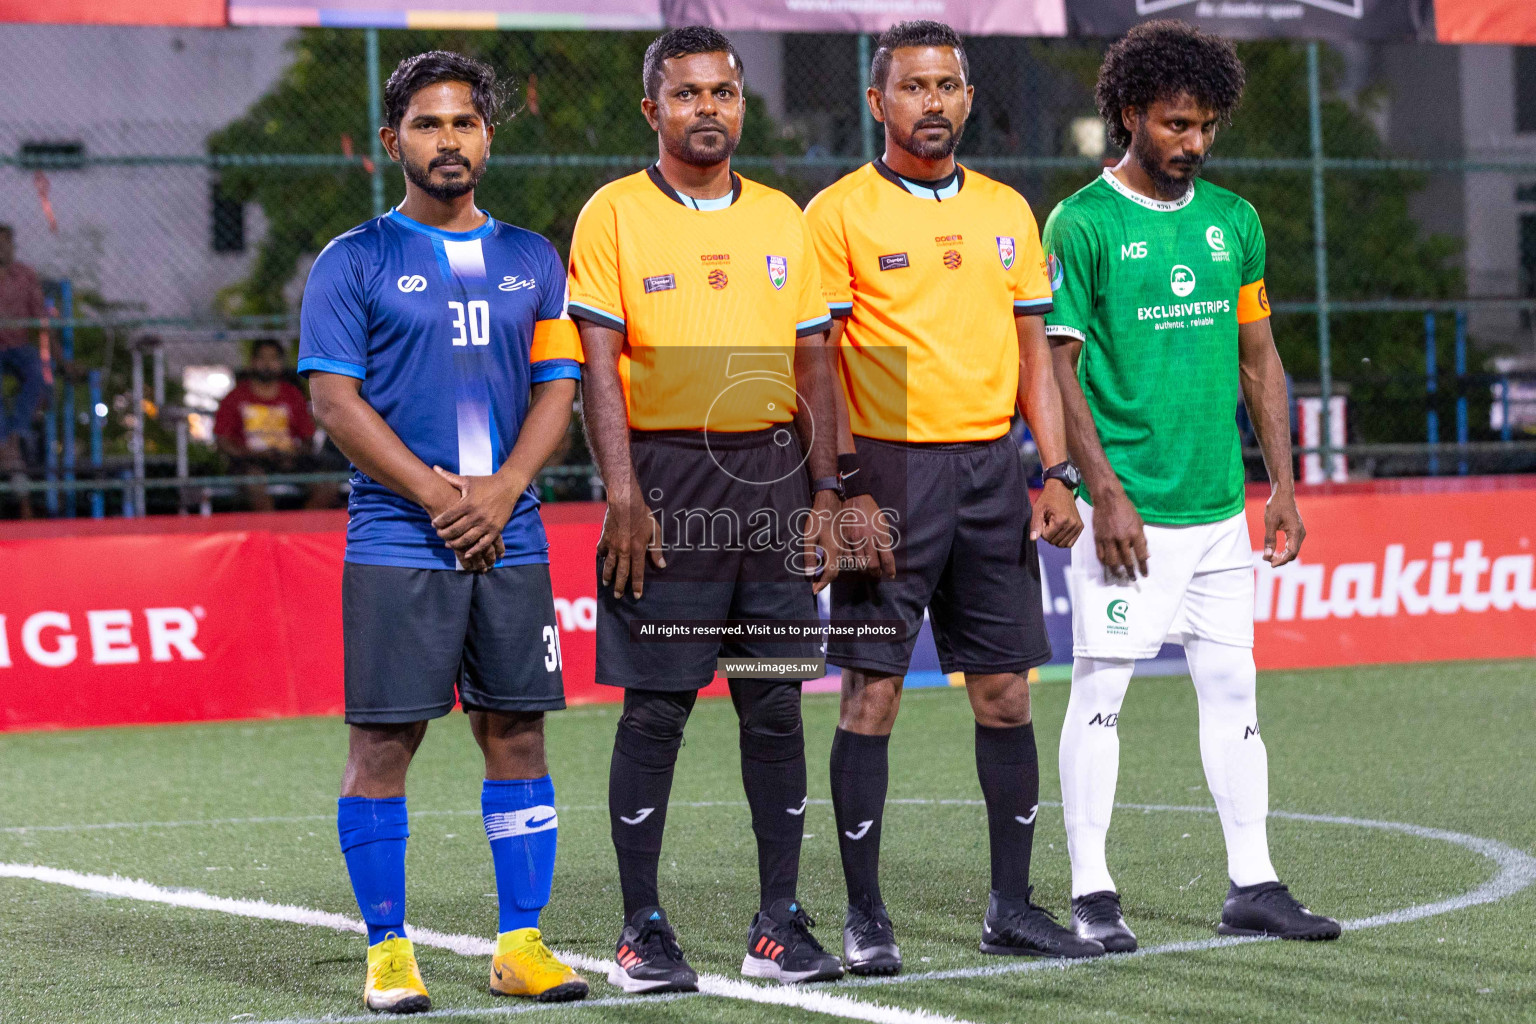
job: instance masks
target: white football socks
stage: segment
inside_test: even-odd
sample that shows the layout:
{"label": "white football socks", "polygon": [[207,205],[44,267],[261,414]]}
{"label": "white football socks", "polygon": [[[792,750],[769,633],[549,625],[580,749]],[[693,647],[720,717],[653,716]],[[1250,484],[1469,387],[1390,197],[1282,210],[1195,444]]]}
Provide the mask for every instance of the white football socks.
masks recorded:
{"label": "white football socks", "polygon": [[1184,648],[1198,698],[1200,751],[1208,786],[1216,804],[1226,843],[1229,877],[1238,887],[1278,880],[1269,856],[1266,831],[1268,804],[1267,751],[1258,730],[1256,702],[1256,672],[1251,649],[1191,637]]}
{"label": "white football socks", "polygon": [[1119,759],[1118,716],[1132,676],[1134,661],[1076,658],[1073,665],[1071,691],[1060,742],[1059,765],[1068,848],[1072,872],[1072,895],[1076,897],[1099,891],[1116,889],[1106,860],[1106,838],[1115,797]]}

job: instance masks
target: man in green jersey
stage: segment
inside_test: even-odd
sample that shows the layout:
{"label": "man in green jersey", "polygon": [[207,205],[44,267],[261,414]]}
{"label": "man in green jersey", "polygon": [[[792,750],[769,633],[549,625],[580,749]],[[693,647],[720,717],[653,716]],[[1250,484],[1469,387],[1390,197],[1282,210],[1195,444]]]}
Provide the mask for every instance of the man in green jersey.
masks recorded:
{"label": "man in green jersey", "polygon": [[1112,952],[1136,949],[1106,862],[1105,845],[1118,772],[1118,717],[1136,659],[1154,657],[1165,641],[1183,644],[1198,697],[1201,758],[1225,836],[1230,884],[1219,932],[1327,940],[1340,935],[1338,922],[1307,911],[1278,880],[1266,845],[1267,758],[1257,721],[1253,656],[1254,561],[1244,514],[1244,476],[1235,413],[1240,387],[1264,452],[1272,489],[1265,516],[1264,559],[1276,568],[1296,558],[1305,532],[1295,505],[1286,382],[1271,332],[1264,282],[1265,240],[1255,209],[1233,193],[1196,179],[1217,130],[1240,101],[1245,73],[1232,45],[1178,21],[1145,22],[1107,50],[1095,94],[1112,140],[1127,151],[1118,165],[1056,207],[1043,233],[1055,298],[1046,323],[1066,415],[1070,453],[1083,474],[1078,500],[1086,532],[1073,548],[1069,579],[1074,613],[1074,669],[1059,758],[1073,881],[1073,928]]}

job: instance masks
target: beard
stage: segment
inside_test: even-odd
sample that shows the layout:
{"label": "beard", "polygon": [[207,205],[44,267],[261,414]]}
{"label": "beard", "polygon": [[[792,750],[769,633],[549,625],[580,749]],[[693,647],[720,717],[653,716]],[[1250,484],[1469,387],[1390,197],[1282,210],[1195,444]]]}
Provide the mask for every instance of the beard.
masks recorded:
{"label": "beard", "polygon": [[[668,155],[691,166],[706,167],[718,164],[730,158],[739,144],[740,138],[739,134],[733,136],[724,125],[718,122],[704,122],[693,126],[679,138],[662,136],[662,144]],[[711,143],[702,142],[701,136],[708,132],[718,133],[719,142]]]}
{"label": "beard", "polygon": [[[485,172],[486,163],[483,159],[477,167],[461,156],[438,156],[424,167],[413,163],[401,153],[402,166],[406,179],[437,201],[450,201],[472,192]],[[455,165],[465,167],[468,173],[458,180],[446,182],[436,182],[431,177],[432,170],[439,167]]]}
{"label": "beard", "polygon": [[[1174,200],[1181,198],[1189,191],[1203,166],[1204,158],[1184,155],[1165,162],[1155,150],[1148,136],[1140,129],[1133,135],[1131,148],[1132,154],[1152,181],[1159,195],[1171,196]],[[1170,165],[1175,168],[1188,170],[1187,175],[1181,176],[1170,173],[1168,169]]]}
{"label": "beard", "polygon": [[[963,122],[958,128],[946,118],[940,115],[932,115],[920,119],[914,123],[910,132],[905,135],[888,122],[893,139],[899,147],[918,159],[930,161],[946,159],[952,155],[963,135],[964,127]],[[917,132],[927,128],[943,128],[949,133],[939,140],[922,140],[917,137]]]}

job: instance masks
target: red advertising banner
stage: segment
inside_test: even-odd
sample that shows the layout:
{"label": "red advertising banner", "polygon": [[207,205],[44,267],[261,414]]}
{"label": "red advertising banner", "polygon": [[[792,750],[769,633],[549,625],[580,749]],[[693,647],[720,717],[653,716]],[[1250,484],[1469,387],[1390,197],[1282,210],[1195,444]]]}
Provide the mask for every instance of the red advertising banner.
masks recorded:
{"label": "red advertising banner", "polygon": [[1536,44],[1536,4],[1529,0],[1435,0],[1435,18],[1437,41],[1444,43]]}
{"label": "red advertising banner", "polygon": [[[343,702],[340,588],[345,522],[343,513],[292,513],[275,515],[6,525],[0,534],[0,731],[338,713]],[[1431,481],[1417,487],[1342,487],[1301,498],[1309,533],[1301,559],[1276,572],[1257,559],[1256,656],[1261,669],[1460,659],[1536,657],[1536,480]],[[596,602],[594,557],[602,506],[570,503],[544,509],[567,696],[572,703],[618,699],[618,691],[594,685]],[[1262,546],[1263,496],[1250,496],[1248,515],[1254,547]],[[1053,588],[1052,615],[1066,621],[1065,587]],[[1053,579],[1065,553],[1047,552]],[[1056,662],[1070,662],[1069,645],[1057,643]]]}
{"label": "red advertising banner", "polygon": [[76,0],[0,0],[0,22],[114,25],[148,25],[206,27],[217,27],[227,25],[225,0]]}
{"label": "red advertising banner", "polygon": [[[1536,657],[1536,483],[1495,492],[1361,493],[1304,497],[1299,504],[1309,532],[1300,558],[1276,572],[1257,559],[1256,660],[1261,668],[1290,668],[1463,659]],[[1251,539],[1262,547],[1263,502],[1250,497],[1248,512]]]}

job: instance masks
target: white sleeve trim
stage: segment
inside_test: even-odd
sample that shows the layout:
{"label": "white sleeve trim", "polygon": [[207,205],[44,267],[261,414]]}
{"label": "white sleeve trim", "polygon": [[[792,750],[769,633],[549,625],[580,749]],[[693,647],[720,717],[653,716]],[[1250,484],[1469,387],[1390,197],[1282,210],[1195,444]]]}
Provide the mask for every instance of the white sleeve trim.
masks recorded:
{"label": "white sleeve trim", "polygon": [[1078,329],[1070,326],[1056,324],[1058,325],[1047,325],[1045,329],[1046,336],[1065,336],[1074,338],[1080,341],[1086,341],[1085,334]]}

